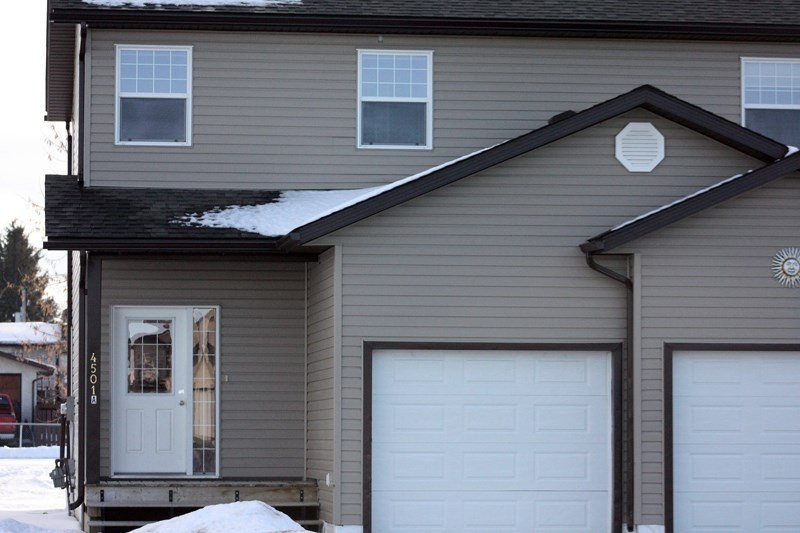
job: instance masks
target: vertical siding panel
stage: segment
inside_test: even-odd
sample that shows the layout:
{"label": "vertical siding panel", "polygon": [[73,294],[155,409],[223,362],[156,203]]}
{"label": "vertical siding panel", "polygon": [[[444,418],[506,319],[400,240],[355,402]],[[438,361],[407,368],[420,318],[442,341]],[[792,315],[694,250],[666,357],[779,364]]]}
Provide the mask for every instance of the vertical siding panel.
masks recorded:
{"label": "vertical siding panel", "polygon": [[319,263],[308,263],[308,355],[307,378],[308,382],[307,403],[307,461],[306,476],[319,481],[320,519],[330,523],[334,522],[333,509],[334,503],[333,490],[325,484],[326,474],[334,475],[334,427],[335,423],[334,390],[334,261],[335,251],[331,249],[320,256]]}

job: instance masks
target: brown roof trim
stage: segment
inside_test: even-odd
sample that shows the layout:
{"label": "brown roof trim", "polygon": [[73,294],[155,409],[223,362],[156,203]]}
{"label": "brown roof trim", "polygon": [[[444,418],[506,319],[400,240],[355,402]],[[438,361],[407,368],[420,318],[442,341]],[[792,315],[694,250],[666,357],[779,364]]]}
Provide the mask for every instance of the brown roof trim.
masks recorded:
{"label": "brown roof trim", "polygon": [[739,178],[724,182],[716,187],[711,187],[699,194],[687,198],[616,229],[609,230],[589,239],[581,245],[581,251],[594,253],[610,251],[641,237],[725,201],[784,177],[788,174],[800,170],[800,152],[743,175]]}
{"label": "brown roof trim", "polygon": [[673,22],[657,21],[632,21],[505,18],[495,17],[393,16],[259,12],[255,11],[238,11],[135,8],[113,8],[101,7],[55,7],[50,10],[50,19],[59,23],[86,23],[92,26],[111,28],[203,29],[220,30],[383,33],[456,35],[488,35],[497,36],[677,39],[781,41],[800,42],[799,26],[792,24],[764,24],[721,22],[714,23],[677,20]]}
{"label": "brown roof trim", "polygon": [[131,239],[67,237],[63,238],[50,238],[44,244],[44,248],[48,250],[80,250],[96,252],[145,252],[152,253],[163,252],[190,253],[248,253],[286,255],[283,251],[277,249],[274,239],[269,238],[244,240],[224,239]]}
{"label": "brown roof trim", "polygon": [[788,150],[786,146],[668,94],[650,85],[644,85],[622,95],[577,113],[562,118],[538,129],[454,163],[414,181],[409,182],[297,229],[279,241],[279,247],[287,249],[304,244],[387,209],[479,172],[637,108],[645,109],[707,136],[762,161],[771,162],[784,156]]}

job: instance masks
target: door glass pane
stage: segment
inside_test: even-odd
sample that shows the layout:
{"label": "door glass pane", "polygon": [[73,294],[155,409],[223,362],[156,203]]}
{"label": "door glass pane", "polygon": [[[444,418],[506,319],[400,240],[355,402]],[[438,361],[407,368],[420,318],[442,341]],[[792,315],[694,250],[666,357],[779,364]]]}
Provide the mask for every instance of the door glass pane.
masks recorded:
{"label": "door glass pane", "polygon": [[195,474],[216,473],[216,358],[217,354],[216,317],[216,310],[212,308],[194,308],[193,313],[193,419],[193,469]]}
{"label": "door glass pane", "polygon": [[173,344],[172,333],[172,320],[128,320],[128,362],[127,377],[129,393],[172,393],[173,368],[172,363]]}

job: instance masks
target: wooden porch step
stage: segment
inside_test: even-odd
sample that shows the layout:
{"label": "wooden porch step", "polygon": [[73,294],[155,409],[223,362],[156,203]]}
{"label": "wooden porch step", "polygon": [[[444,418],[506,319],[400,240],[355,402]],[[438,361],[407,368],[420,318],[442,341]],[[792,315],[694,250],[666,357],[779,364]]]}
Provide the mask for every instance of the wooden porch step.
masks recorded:
{"label": "wooden porch step", "polygon": [[304,481],[302,482],[264,482],[260,483],[246,482],[209,482],[180,484],[167,482],[105,483],[86,487],[85,504],[91,507],[196,507],[239,501],[256,500],[265,502],[272,506],[287,507],[319,507],[316,481]]}

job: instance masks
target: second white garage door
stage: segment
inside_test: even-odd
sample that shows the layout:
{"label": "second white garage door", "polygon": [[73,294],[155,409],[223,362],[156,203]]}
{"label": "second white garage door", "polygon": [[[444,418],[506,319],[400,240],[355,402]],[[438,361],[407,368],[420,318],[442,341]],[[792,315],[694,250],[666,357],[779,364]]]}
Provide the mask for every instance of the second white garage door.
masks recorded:
{"label": "second white garage door", "polygon": [[800,532],[800,353],[772,352],[699,352],[683,351],[673,355],[673,420],[674,532],[679,533],[751,533],[773,531]]}
{"label": "second white garage door", "polygon": [[373,353],[372,508],[372,531],[382,533],[499,533],[548,532],[597,533],[610,531],[612,498],[611,354],[607,352],[529,351],[378,350]]}

